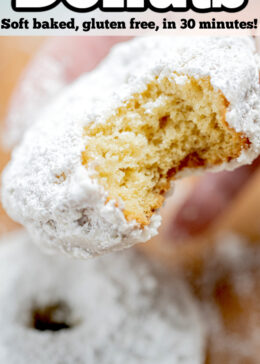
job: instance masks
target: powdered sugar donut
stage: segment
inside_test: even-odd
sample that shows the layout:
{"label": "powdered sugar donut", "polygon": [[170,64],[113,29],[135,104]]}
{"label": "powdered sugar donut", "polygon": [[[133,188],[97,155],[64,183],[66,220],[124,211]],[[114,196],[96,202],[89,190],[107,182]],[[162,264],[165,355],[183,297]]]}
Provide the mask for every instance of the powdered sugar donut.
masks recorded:
{"label": "powdered sugar donut", "polygon": [[5,236],[0,242],[0,323],[1,327],[0,342],[0,362],[12,364],[32,363],[37,364],[69,364],[73,363],[84,364],[160,363],[165,364],[202,364],[204,359],[205,335],[203,324],[195,302],[187,287],[179,278],[167,275],[159,266],[155,266],[143,257],[130,251],[85,262],[73,261],[63,257],[54,257],[42,255],[29,241],[26,233],[19,232]]}
{"label": "powdered sugar donut", "polygon": [[230,169],[251,162],[259,153],[260,139],[259,102],[259,64],[253,41],[249,38],[188,38],[149,37],[138,39],[116,46],[109,56],[96,71],[84,76],[64,93],[41,117],[27,133],[20,146],[14,151],[12,160],[3,177],[3,204],[12,218],[26,226],[35,240],[52,250],[59,250],[82,258],[128,247],[136,243],[147,241],[156,234],[160,223],[159,209],[163,203],[172,180],[196,171]]}

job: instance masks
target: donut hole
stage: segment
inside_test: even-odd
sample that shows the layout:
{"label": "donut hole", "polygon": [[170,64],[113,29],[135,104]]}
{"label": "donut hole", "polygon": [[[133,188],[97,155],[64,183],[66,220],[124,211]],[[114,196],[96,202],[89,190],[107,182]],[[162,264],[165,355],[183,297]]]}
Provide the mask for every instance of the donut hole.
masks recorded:
{"label": "donut hole", "polygon": [[156,78],[148,84],[145,91],[135,94],[119,108],[103,123],[92,123],[85,128],[86,146],[82,156],[83,165],[89,168],[94,167],[95,171],[94,176],[108,193],[108,201],[112,199],[118,202],[122,200],[124,204],[124,215],[128,221],[136,220],[143,226],[148,225],[155,210],[162,206],[166,193],[170,187],[170,182],[180,172],[188,168],[212,167],[239,157],[242,150],[249,148],[249,140],[231,128],[226,121],[226,114],[229,103],[221,92],[213,87],[208,76],[200,79],[184,75],[173,74],[170,78]]}
{"label": "donut hole", "polygon": [[37,306],[32,309],[31,316],[31,322],[30,327],[36,330],[41,331],[51,331],[55,332],[63,330],[67,330],[73,328],[74,326],[70,319],[71,315],[71,311],[69,306],[64,302],[59,302],[44,306]]}

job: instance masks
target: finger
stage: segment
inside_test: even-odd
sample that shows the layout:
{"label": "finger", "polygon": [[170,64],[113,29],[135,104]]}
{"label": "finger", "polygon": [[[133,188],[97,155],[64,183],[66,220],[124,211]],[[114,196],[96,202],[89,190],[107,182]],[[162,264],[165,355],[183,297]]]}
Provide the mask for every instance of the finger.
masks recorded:
{"label": "finger", "polygon": [[253,39],[255,39],[256,48],[258,53],[260,53],[260,37],[258,36],[257,36]]}
{"label": "finger", "polygon": [[251,165],[242,167],[233,172],[223,172],[215,174],[209,173],[202,177],[194,186],[192,190],[186,199],[179,208],[178,212],[174,215],[173,219],[170,223],[167,234],[172,241],[181,241],[188,238],[195,237],[204,232],[227,207],[243,187],[251,176],[260,165],[260,157]]}

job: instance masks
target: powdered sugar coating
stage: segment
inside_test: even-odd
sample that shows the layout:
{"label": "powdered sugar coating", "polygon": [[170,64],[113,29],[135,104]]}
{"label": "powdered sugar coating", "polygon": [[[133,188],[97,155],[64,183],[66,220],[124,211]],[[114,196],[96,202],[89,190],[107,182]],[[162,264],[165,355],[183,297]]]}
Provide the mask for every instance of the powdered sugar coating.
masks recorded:
{"label": "powdered sugar coating", "polygon": [[[25,231],[8,235],[0,241],[0,323],[1,327],[0,342],[0,363],[19,364],[31,363],[38,364],[72,364],[111,364],[134,363],[151,364],[202,364],[204,359],[205,335],[203,324],[196,304],[187,287],[180,278],[167,275],[161,267],[154,265],[143,257],[131,251],[111,255],[83,262],[70,260],[62,256],[58,257],[45,256],[30,242]],[[41,332],[30,327],[31,312],[37,307],[44,307],[58,302],[62,302],[70,308],[68,320],[75,325],[73,328],[56,332],[47,331]]]}
{"label": "powdered sugar coating", "polygon": [[47,106],[50,101],[64,88],[67,83],[63,65],[52,57],[44,55],[40,52],[36,59],[25,72],[20,83],[19,88],[14,94],[11,100],[9,110],[10,110],[6,121],[6,129],[3,138],[3,142],[6,148],[12,148],[20,142],[26,129],[37,119],[40,110]]}
{"label": "powdered sugar coating", "polygon": [[[187,38],[148,37],[141,38],[116,46],[108,57],[94,72],[87,74],[66,90],[62,96],[46,110],[35,125],[27,132],[21,145],[14,151],[12,160],[4,173],[3,180],[3,204],[10,216],[27,227],[34,240],[50,250],[57,250],[80,257],[87,257],[128,247],[136,243],[147,241],[156,234],[161,221],[157,212],[152,216],[150,225],[143,228],[135,221],[127,222],[123,213],[124,203],[119,201],[119,207],[113,199],[107,203],[108,193],[92,178],[93,166],[86,168],[82,165],[81,154],[87,142],[83,137],[83,128],[90,123],[103,123],[127,100],[135,93],[144,91],[147,84],[156,78],[172,77],[177,82],[183,82],[187,74],[196,78],[209,76],[214,88],[221,91],[230,103],[227,115],[227,122],[238,132],[243,132],[249,139],[251,143],[249,150],[243,151],[237,159],[217,167],[213,170],[231,169],[250,162],[259,154],[260,136],[259,106],[260,102],[259,75],[259,64],[253,41],[249,38]],[[194,172],[186,169],[185,174]],[[178,74],[183,76],[173,75],[173,71]]]}

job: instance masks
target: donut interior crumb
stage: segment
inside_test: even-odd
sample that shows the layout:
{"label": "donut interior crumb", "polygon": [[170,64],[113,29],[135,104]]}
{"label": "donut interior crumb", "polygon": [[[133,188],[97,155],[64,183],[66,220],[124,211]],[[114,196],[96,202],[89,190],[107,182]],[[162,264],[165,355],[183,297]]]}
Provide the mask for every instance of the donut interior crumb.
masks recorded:
{"label": "donut interior crumb", "polygon": [[241,134],[230,128],[225,119],[226,113],[229,103],[220,91],[214,89],[209,78],[196,79],[188,76],[185,82],[176,82],[174,77],[160,80],[156,78],[149,84],[144,92],[135,94],[104,123],[93,123],[84,129],[84,134],[87,138],[86,147],[82,155],[83,164],[87,167],[94,161],[95,172],[94,176],[109,194],[109,199],[122,200],[124,204],[124,215],[128,221],[135,220],[143,226],[148,225],[155,210],[162,206],[165,198],[165,193],[170,189],[170,181],[174,179],[176,174],[186,168],[195,168],[218,165],[238,157],[243,149],[248,148],[250,142]]}

